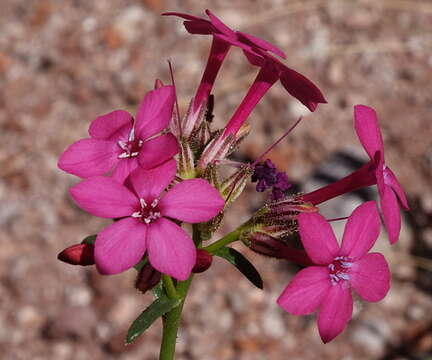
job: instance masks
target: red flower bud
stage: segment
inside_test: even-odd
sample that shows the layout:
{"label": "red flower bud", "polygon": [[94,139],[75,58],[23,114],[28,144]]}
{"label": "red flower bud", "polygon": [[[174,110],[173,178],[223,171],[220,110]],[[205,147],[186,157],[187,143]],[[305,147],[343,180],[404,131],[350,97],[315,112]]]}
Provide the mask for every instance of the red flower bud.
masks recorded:
{"label": "red flower bud", "polygon": [[156,79],[155,82],[154,88],[157,89],[163,87],[164,85],[160,79]]}
{"label": "red flower bud", "polygon": [[212,262],[213,256],[205,250],[203,249],[197,249],[196,258],[196,262],[192,270],[193,273],[200,273],[205,271],[211,266]]}
{"label": "red flower bud", "polygon": [[58,254],[57,258],[62,261],[74,265],[83,265],[81,266],[91,265],[95,264],[94,257],[94,246],[90,244],[75,244],[65,249]]}
{"label": "red flower bud", "polygon": [[275,258],[281,259],[285,259],[291,261],[300,265],[308,266],[312,263],[304,250],[294,248],[288,246],[284,244],[280,241],[273,237],[267,234],[260,232],[255,232],[249,239],[249,245],[250,249],[259,254]]}
{"label": "red flower bud", "polygon": [[135,287],[143,293],[151,289],[157,285],[161,279],[161,273],[152,267],[150,263],[147,263],[139,270],[137,278],[135,282]]}

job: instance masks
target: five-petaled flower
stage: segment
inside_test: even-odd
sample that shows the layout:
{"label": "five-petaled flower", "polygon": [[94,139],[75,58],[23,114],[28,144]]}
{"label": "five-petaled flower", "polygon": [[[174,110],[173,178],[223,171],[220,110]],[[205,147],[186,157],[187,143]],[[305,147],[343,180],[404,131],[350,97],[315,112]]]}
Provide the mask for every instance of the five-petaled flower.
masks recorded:
{"label": "five-petaled flower", "polygon": [[196,261],[196,249],[191,237],[170,218],[190,223],[198,223],[210,220],[222,210],[224,202],[218,191],[204,179],[194,179],[183,181],[175,185],[165,193],[163,192],[174,179],[176,172],[176,160],[170,160],[156,168],[146,170],[140,167],[131,173],[125,184],[120,184],[109,177],[99,176],[88,178],[70,189],[71,195],[81,208],[94,215],[107,218],[122,218],[101,231],[97,236],[94,253],[97,267],[102,274],[116,274],[128,269],[137,264],[147,251],[150,263],[154,268],[179,280],[187,280]]}
{"label": "five-petaled flower", "polygon": [[97,118],[92,122],[89,128],[90,138],[80,140],[71,145],[62,155],[58,163],[59,168],[69,173],[85,178],[104,174],[113,169],[112,178],[122,183],[133,170],[140,166],[147,169],[155,167],[173,157],[178,151],[178,144],[176,138],[171,133],[153,137],[167,127],[172,116],[173,106],[175,98],[173,86],[163,86],[147,93],[139,107],[135,122],[128,112],[121,110],[117,110]]}
{"label": "five-petaled flower", "polygon": [[288,312],[295,315],[304,315],[309,314],[319,309],[317,322],[321,339],[326,343],[330,341],[343,331],[352,315],[353,303],[351,288],[356,291],[363,300],[374,302],[381,300],[388,292],[390,285],[390,274],[388,264],[381,253],[368,253],[374,244],[380,232],[380,221],[375,202],[370,201],[361,205],[353,211],[346,224],[341,247],[339,246],[331,227],[324,217],[317,213],[301,213],[298,217],[299,230],[302,242],[308,256],[315,265],[307,267],[299,272],[295,276],[277,300],[279,306]]}
{"label": "five-petaled flower", "polygon": [[377,187],[380,197],[381,208],[384,219],[384,223],[388,233],[390,242],[394,243],[398,240],[401,226],[401,221],[400,208],[398,203],[398,199],[404,209],[409,210],[408,204],[405,194],[394,173],[386,166],[384,158],[384,149],[382,137],[377,118],[376,112],[372,108],[362,105],[356,105],[354,109],[355,124],[355,129],[360,140],[365,150],[368,154],[374,167]]}

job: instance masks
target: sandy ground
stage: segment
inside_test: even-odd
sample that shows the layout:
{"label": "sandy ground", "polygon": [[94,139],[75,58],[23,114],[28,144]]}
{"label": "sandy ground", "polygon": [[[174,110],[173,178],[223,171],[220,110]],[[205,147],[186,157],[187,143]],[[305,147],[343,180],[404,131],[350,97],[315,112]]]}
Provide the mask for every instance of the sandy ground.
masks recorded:
{"label": "sandy ground", "polygon": [[[105,278],[91,268],[71,267],[56,260],[57,252],[110,223],[90,216],[73,204],[66,191],[79,180],[56,169],[57,157],[71,143],[85,136],[88,125],[95,117],[116,109],[126,109],[134,113],[145,92],[151,89],[156,77],[169,82],[167,58],[173,61],[181,109],[185,108],[196,87],[207,55],[210,38],[187,35],[178,19],[159,17],[162,11],[175,10],[201,14],[208,6],[229,25],[267,39],[286,51],[288,65],[308,76],[321,88],[329,103],[310,115],[277,83],[251,116],[252,131],[237,158],[253,159],[303,113],[306,120],[270,156],[297,183],[309,182],[315,169],[337,152],[352,153],[366,160],[352,127],[352,106],[358,103],[370,105],[378,111],[386,147],[386,160],[406,189],[412,210],[407,216],[399,244],[390,247],[383,238],[378,245],[390,262],[393,273],[392,289],[384,301],[377,304],[356,303],[354,317],[344,334],[328,345],[321,344],[313,317],[294,317],[283,312],[274,301],[293,275],[293,268],[287,264],[262,258],[242,248],[264,276],[265,291],[255,289],[233,269],[218,259],[209,271],[197,277],[186,304],[184,321],[178,340],[178,359],[273,359],[395,359],[432,359],[432,192],[431,187],[432,135],[432,2],[425,0],[305,0],[301,1],[267,0],[254,1],[134,0],[88,1],[78,0],[2,0],[0,16],[0,322],[0,351],[2,360],[29,359],[157,359],[161,326],[158,322],[132,346],[122,345],[128,325],[151,300],[151,295],[142,296],[132,287],[135,271]],[[223,67],[215,91],[215,124],[224,125],[256,74],[237,49],[232,51]],[[250,187],[228,214],[220,233],[228,232],[263,201]]]}

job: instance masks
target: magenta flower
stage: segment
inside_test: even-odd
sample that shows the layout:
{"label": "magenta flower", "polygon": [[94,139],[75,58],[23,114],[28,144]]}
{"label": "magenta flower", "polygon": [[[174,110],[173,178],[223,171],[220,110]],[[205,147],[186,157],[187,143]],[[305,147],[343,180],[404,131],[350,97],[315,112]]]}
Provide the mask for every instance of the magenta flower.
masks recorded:
{"label": "magenta flower", "polygon": [[400,209],[398,199],[405,210],[409,210],[407,200],[404,192],[394,173],[385,165],[383,141],[377,118],[376,112],[372,108],[362,105],[357,105],[354,107],[355,127],[356,131],[361,143],[368,154],[374,167],[377,186],[380,197],[380,203],[385,225],[388,233],[390,242],[394,243],[398,240],[401,226],[401,220]]}
{"label": "magenta flower", "polygon": [[163,13],[162,15],[169,16],[177,16],[185,19],[184,24],[187,31],[192,34],[207,35],[213,35],[213,40],[207,64],[199,87],[194,100],[194,111],[196,111],[209,96],[213,87],[216,78],[222,64],[232,44],[238,46],[247,52],[251,52],[251,56],[255,55],[259,56],[254,49],[259,49],[265,52],[270,51],[283,58],[286,58],[285,54],[279,48],[264,40],[249,34],[234,31],[227,26],[209,10],[205,10],[210,20],[208,20],[184,13],[172,12]]}
{"label": "magenta flower", "polygon": [[391,276],[388,265],[382,254],[378,253],[368,253],[376,241],[380,231],[380,221],[375,202],[369,201],[356,208],[351,215],[346,224],[341,247],[339,246],[331,227],[324,217],[317,213],[301,213],[298,217],[299,230],[306,253],[315,265],[306,268],[297,273],[277,300],[278,305],[288,312],[295,315],[306,315],[318,310],[318,327],[320,335],[324,343],[329,342],[344,330],[352,315],[353,307],[351,288],[365,301],[374,302],[378,301],[385,297],[389,289]]}
{"label": "magenta flower", "polygon": [[155,137],[154,136],[166,128],[172,116],[173,106],[175,98],[173,86],[162,86],[146,94],[139,107],[135,122],[128,112],[121,110],[117,110],[97,118],[90,124],[89,131],[90,138],[80,140],[68,147],[61,157],[58,163],[60,169],[83,178],[102,175],[113,169],[112,178],[119,182],[123,182],[131,172],[139,166],[146,168],[152,168],[172,158],[178,151],[177,139],[171,134],[166,134]]}
{"label": "magenta flower", "polygon": [[251,64],[261,67],[261,71],[241,104],[231,120],[225,135],[231,134],[235,135],[250,113],[258,102],[275,82],[280,79],[282,84],[289,93],[296,98],[312,111],[316,109],[318,103],[327,103],[319,89],[303,75],[289,68],[270,54],[271,52],[285,59],[285,55],[279,48],[264,40],[249,34],[233,30],[227,26],[209,10],[205,10],[210,20],[208,20],[182,13],[170,12],[162,15],[172,15],[185,18],[184,25],[189,33],[213,36],[213,42],[206,68],[194,100],[194,109],[197,110],[210,94],[214,83],[223,61],[231,46],[235,46],[241,48]]}
{"label": "magenta flower", "polygon": [[165,193],[163,192],[176,176],[176,160],[170,160],[156,168],[148,170],[138,167],[126,181],[127,186],[120,184],[112,179],[104,176],[91,177],[71,188],[71,195],[81,208],[94,215],[106,218],[122,218],[104,229],[98,234],[95,244],[95,260],[98,270],[103,274],[115,274],[126,270],[137,264],[147,251],[150,263],[154,268],[179,280],[187,280],[196,261],[196,249],[191,237],[170,218],[190,223],[197,223],[209,220],[218,214],[225,204],[218,191],[204,179],[194,179],[183,181],[175,185]]}

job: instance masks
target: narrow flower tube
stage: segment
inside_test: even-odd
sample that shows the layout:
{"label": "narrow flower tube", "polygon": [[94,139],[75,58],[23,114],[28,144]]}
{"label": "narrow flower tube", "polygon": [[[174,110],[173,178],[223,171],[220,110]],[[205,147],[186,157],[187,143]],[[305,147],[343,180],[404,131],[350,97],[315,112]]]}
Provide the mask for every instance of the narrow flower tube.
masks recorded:
{"label": "narrow flower tube", "polygon": [[224,41],[213,36],[212,44],[206,67],[203,74],[201,81],[196,93],[193,104],[193,113],[199,110],[201,106],[205,103],[210,95],[212,89],[218,73],[225,58],[231,46],[231,45]]}
{"label": "narrow flower tube", "polygon": [[354,191],[358,189],[376,184],[375,172],[374,165],[370,162],[351,174],[335,182],[309,193],[303,195],[302,197],[303,201],[312,203],[314,206],[341,195]]}
{"label": "narrow flower tube", "polygon": [[265,94],[278,79],[279,78],[275,68],[270,65],[268,66],[262,66],[254,82],[248,91],[246,95],[234,114],[226,126],[224,133],[224,138],[230,134],[236,135],[238,131],[245,122],[254,108]]}

